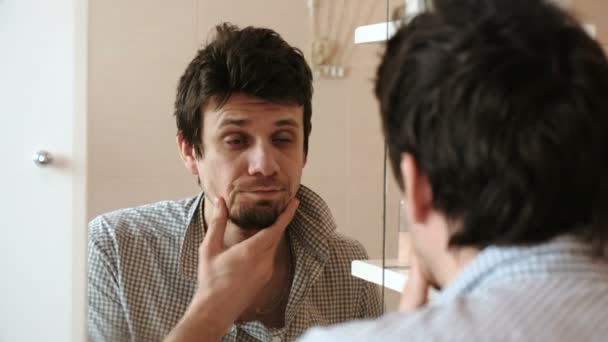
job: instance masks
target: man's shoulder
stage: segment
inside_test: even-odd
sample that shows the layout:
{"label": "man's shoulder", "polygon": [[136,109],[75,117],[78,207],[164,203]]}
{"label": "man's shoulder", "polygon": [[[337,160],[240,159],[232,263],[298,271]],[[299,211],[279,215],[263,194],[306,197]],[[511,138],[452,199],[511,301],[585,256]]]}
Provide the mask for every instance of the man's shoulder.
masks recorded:
{"label": "man's shoulder", "polygon": [[300,200],[300,204],[298,208],[299,218],[308,224],[314,225],[316,229],[321,228],[325,231],[334,231],[336,227],[335,221],[329,207],[320,195],[311,189],[301,184],[296,197]]}
{"label": "man's shoulder", "polygon": [[89,239],[97,240],[101,240],[109,238],[113,240],[118,239],[125,239],[152,236],[161,236],[170,237],[183,234],[187,226],[189,218],[188,216],[191,208],[196,203],[197,197],[177,200],[169,200],[152,203],[136,207],[120,209],[96,216],[89,224]]}
{"label": "man's shoulder", "polygon": [[[318,328],[312,329],[300,340],[305,341],[333,341],[337,340],[354,341],[367,341],[371,340],[392,341],[472,341],[486,341],[499,340],[504,337],[504,331],[499,329],[487,329],[486,322],[480,321],[474,322],[467,318],[466,312],[461,312],[456,305],[452,306],[434,307],[430,305],[413,313],[403,313],[395,312],[386,314],[378,319],[354,321],[327,328]],[[502,339],[508,341],[512,339]]]}
{"label": "man's shoulder", "polygon": [[365,249],[360,242],[352,238],[346,236],[338,232],[336,224],[330,209],[321,196],[308,187],[301,185],[298,193],[298,197],[301,201],[299,209],[299,219],[301,224],[299,227],[306,236],[304,238],[327,240],[329,251],[334,260],[346,260],[350,261],[360,259],[368,259]]}
{"label": "man's shoulder", "polygon": [[335,256],[339,256],[343,259],[353,260],[368,259],[368,255],[365,249],[361,243],[357,240],[335,231],[330,235],[329,241],[330,253]]}

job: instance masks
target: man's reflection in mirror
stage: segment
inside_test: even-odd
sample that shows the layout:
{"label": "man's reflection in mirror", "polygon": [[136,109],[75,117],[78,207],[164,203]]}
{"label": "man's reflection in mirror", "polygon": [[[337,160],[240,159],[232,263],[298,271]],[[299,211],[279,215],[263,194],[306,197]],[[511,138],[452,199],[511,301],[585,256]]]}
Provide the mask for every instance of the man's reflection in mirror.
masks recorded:
{"label": "man's reflection in mirror", "polygon": [[378,316],[381,312],[379,294],[375,286],[350,276],[351,260],[368,258],[361,244],[339,234],[329,209],[319,195],[301,184],[302,171],[306,163],[311,125],[312,73],[300,50],[291,46],[271,29],[249,27],[240,29],[227,23],[216,26],[214,37],[194,57],[179,81],[175,103],[178,150],[188,171],[198,177],[202,191],[197,197],[120,210],[99,216],[90,223],[88,262],[89,336],[94,341],[157,341],[165,338],[177,340],[190,336],[224,336],[225,340],[248,341],[294,340],[309,327]]}

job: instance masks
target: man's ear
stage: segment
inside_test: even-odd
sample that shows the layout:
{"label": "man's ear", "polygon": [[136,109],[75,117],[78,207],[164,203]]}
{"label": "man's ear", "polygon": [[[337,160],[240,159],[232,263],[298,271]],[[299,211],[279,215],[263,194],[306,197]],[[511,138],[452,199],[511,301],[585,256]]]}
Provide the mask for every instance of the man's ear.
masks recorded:
{"label": "man's ear", "polygon": [[182,159],[186,168],[191,174],[195,175],[199,174],[198,166],[196,162],[196,153],[192,145],[191,145],[185,141],[181,132],[179,132],[177,136],[177,145]]}
{"label": "man's ear", "polygon": [[401,171],[404,184],[404,209],[409,221],[413,224],[424,224],[428,218],[432,208],[432,188],[427,178],[420,169],[416,161],[410,153],[403,153],[401,159]]}

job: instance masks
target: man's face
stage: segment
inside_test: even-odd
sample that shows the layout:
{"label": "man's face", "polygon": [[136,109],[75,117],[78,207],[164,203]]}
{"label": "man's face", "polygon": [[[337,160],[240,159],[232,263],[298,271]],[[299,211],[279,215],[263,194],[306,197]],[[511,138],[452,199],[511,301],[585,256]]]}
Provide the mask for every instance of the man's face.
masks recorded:
{"label": "man's face", "polygon": [[230,220],[243,229],[260,229],[271,225],[285,208],[290,199],[294,197],[300,185],[302,171],[305,161],[303,142],[303,107],[295,105],[282,105],[267,102],[257,98],[238,94],[232,96],[222,108],[216,110],[216,103],[212,101],[203,112],[202,156],[197,161],[198,172],[207,198],[223,197],[226,202]]}

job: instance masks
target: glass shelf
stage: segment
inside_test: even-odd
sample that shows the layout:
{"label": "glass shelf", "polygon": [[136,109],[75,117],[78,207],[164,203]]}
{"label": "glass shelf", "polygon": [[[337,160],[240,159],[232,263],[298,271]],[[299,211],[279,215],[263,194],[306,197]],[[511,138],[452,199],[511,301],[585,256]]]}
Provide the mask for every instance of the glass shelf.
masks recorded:
{"label": "glass shelf", "polygon": [[396,259],[385,259],[384,280],[382,273],[382,259],[371,259],[369,260],[356,260],[352,262],[351,269],[351,274],[355,277],[377,284],[398,292],[402,292],[408,277],[408,266],[404,263]]}

